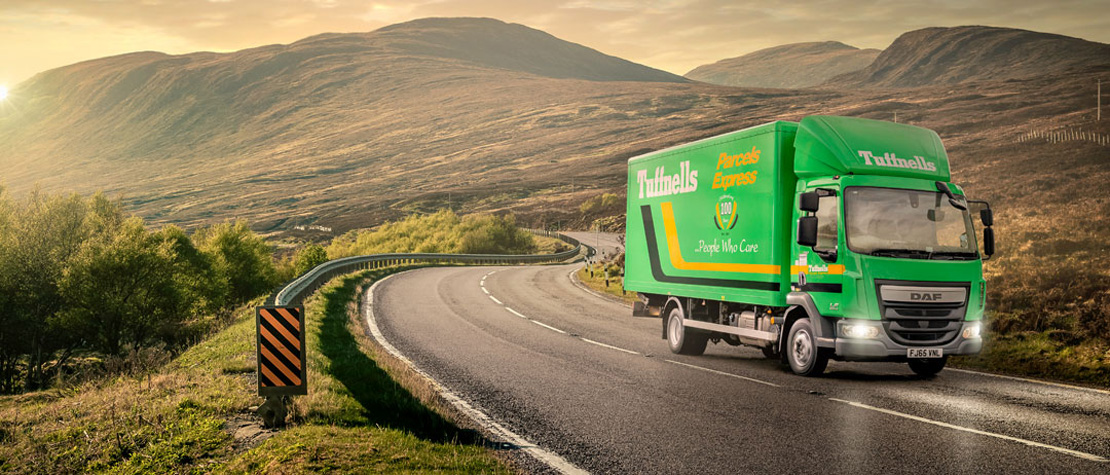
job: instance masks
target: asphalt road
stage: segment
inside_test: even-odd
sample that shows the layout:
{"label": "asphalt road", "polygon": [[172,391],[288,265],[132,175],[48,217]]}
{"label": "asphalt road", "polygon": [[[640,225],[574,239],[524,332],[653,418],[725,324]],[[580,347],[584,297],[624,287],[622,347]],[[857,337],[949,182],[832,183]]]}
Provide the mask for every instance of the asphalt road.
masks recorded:
{"label": "asphalt road", "polygon": [[802,378],[763,358],[759,350],[711,344],[704,357],[673,356],[662,339],[659,319],[631,318],[629,308],[580,290],[568,276],[580,264],[560,266],[428,268],[399,274],[380,284],[373,299],[377,324],[388,341],[435,379],[506,427],[588,471],[602,473],[964,473],[1110,473],[1110,392],[1070,387],[947,369],[933,379],[918,378],[904,364],[832,362],[823,378]]}
{"label": "asphalt road", "polygon": [[595,248],[600,256],[614,256],[619,252],[623,251],[624,247],[617,239],[620,235],[613,233],[581,232],[564,232],[564,234],[574,238],[585,244]]}

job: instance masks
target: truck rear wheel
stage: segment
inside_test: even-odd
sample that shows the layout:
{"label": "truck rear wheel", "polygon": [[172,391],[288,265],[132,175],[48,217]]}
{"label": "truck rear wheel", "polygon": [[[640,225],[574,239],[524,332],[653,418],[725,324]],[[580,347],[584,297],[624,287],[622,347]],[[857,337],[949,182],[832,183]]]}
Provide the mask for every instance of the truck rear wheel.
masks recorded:
{"label": "truck rear wheel", "polygon": [[668,320],[667,325],[667,338],[670,349],[674,354],[693,355],[700,355],[704,353],[709,339],[709,334],[707,333],[685,328],[682,322],[683,316],[681,308],[676,305],[671,307],[667,315]]}
{"label": "truck rear wheel", "polygon": [[786,344],[786,357],[794,373],[805,376],[816,376],[824,372],[828,362],[828,355],[817,346],[817,342],[813,327],[809,318],[803,318],[798,320],[791,326]]}
{"label": "truck rear wheel", "polygon": [[937,374],[945,367],[948,357],[946,356],[939,358],[917,359],[912,359],[908,360],[909,368],[915,373],[920,376],[927,377],[935,376]]}

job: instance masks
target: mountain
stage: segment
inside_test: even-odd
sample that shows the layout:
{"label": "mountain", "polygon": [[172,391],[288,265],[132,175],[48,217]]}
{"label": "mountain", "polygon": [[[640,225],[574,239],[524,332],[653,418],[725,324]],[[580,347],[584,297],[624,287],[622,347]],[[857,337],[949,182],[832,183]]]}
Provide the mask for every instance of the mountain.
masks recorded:
{"label": "mountain", "polygon": [[[956,181],[977,197],[998,201],[998,221],[1035,216],[1048,226],[1020,228],[1033,234],[1011,242],[1054,242],[1053,229],[1070,229],[1066,238],[1097,242],[1109,231],[1110,202],[1088,192],[1110,180],[1106,148],[1089,141],[1044,142],[1043,136],[1110,134],[1110,121],[1094,122],[1093,99],[1099,71],[1052,71],[1022,82],[987,81],[962,85],[895,89],[833,88],[791,90],[726,87],[686,80],[577,46],[528,28],[485,19],[434,19],[407,23],[367,33],[318,35],[287,45],[272,45],[235,52],[174,55],[146,52],[87,61],[42,73],[13,89],[0,108],[0,184],[17,197],[38,186],[51,193],[104,191],[153,224],[173,223],[188,227],[230,218],[248,218],[256,230],[284,234],[299,226],[317,225],[340,231],[450,206],[458,212],[514,212],[524,225],[587,225],[578,205],[603,193],[624,194],[628,158],[645,152],[775,120],[797,120],[812,114],[847,115],[911,123],[937,130],[948,148]],[[1065,178],[1043,171],[1048,162]],[[1035,130],[1038,140],[1018,141]],[[1078,199],[1091,200],[1074,210]]]}
{"label": "mountain", "polygon": [[[420,56],[455,59],[488,67],[525,72],[553,78],[570,78],[601,81],[687,82],[682,77],[601,53],[581,45],[561,40],[547,33],[517,24],[507,24],[497,20],[482,18],[430,18],[384,27],[364,37],[390,45],[399,52]],[[325,35],[304,41],[328,40],[346,35]]]}
{"label": "mountain", "polygon": [[452,201],[481,200],[489,210],[562,186],[599,187],[598,176],[605,169],[609,183],[618,179],[610,170],[630,153],[725,127],[728,114],[712,108],[722,101],[684,78],[603,54],[527,27],[486,19],[426,19],[396,25],[368,33],[318,35],[287,45],[270,45],[226,54],[202,53],[178,55],[144,52],[93,60],[44,72],[16,87],[0,109],[0,183],[17,195],[38,184],[46,190],[121,193],[126,204],[152,221],[190,225],[228,217],[247,217],[266,230],[320,222],[339,228],[376,221]]}
{"label": "mountain", "polygon": [[1016,29],[979,26],[964,26],[949,28],[927,28],[903,34],[878,56],[871,65],[858,72],[840,75],[826,83],[831,87],[910,87],[994,80],[1023,79],[1100,66],[1110,65],[1110,45],[1059,35]]}
{"label": "mountain", "polygon": [[790,44],[764,49],[738,57],[725,59],[712,64],[700,66],[685,74],[685,78],[715,84],[742,87],[790,88],[802,88],[816,86],[837,75],[861,70],[869,65],[879,54],[881,50],[856,48],[839,42],[829,41]]}

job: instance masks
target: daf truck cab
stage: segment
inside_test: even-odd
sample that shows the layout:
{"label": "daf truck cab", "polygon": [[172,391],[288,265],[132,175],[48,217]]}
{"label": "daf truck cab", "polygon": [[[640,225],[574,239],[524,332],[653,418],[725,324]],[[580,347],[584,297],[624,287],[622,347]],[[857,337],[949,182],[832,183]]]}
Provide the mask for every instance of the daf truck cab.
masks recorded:
{"label": "daf truck cab", "polygon": [[[829,360],[906,362],[915,373],[930,376],[942,370],[949,356],[975,354],[981,350],[985,289],[981,262],[995,252],[990,204],[966,199],[963,189],[952,183],[947,154],[936,132],[918,127],[859,118],[812,116],[797,122],[774,122],[629,159],[629,176],[625,288],[640,295],[633,315],[662,317],[662,334],[675,354],[702,354],[709,342],[756,346],[802,375],[821,375]],[[983,225],[981,244],[975,223]]]}

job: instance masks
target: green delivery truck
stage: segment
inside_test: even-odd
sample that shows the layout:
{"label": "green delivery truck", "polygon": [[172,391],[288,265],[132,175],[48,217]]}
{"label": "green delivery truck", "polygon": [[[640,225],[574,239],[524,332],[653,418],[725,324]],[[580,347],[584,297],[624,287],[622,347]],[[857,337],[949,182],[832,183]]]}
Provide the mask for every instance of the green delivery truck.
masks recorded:
{"label": "green delivery truck", "polygon": [[[941,372],[949,356],[980,352],[985,289],[981,261],[993,254],[992,211],[985,201],[969,201],[951,180],[946,152],[936,132],[914,126],[857,118],[811,115],[798,123],[779,121],[638,156],[629,160],[624,287],[639,294],[633,315],[663,317],[662,334],[675,354],[703,354],[709,341],[759,347],[768,358],[782,358],[798,375],[822,374],[829,359],[848,361],[902,361],[921,376]],[[983,238],[980,250],[969,206],[978,206]]]}

